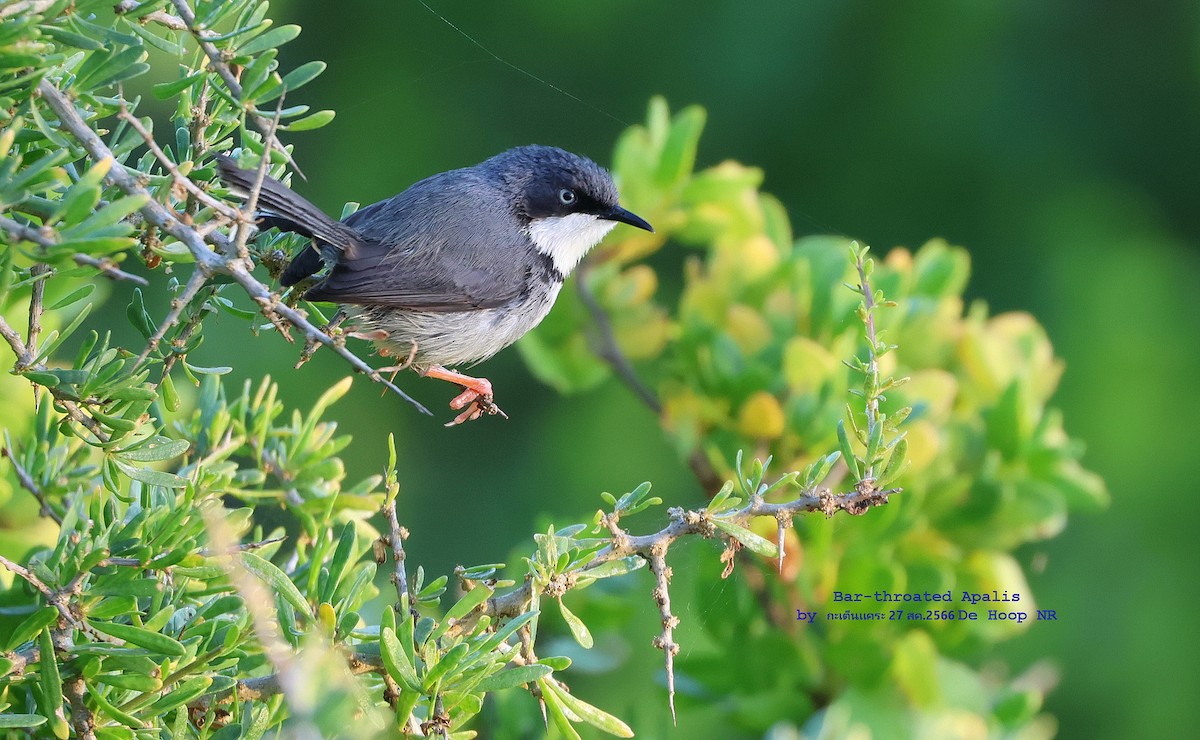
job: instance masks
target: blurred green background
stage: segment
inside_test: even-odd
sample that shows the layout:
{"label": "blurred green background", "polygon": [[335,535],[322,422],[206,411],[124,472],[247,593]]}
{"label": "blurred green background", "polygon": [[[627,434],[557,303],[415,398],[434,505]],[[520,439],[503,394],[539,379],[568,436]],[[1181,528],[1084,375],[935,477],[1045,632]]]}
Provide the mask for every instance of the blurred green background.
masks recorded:
{"label": "blurred green background", "polygon": [[[1200,4],[1165,0],[1148,9],[1111,0],[987,3],[941,1],[647,4],[643,3],[429,2],[447,23],[416,0],[362,2],[337,6],[318,0],[276,0],[272,17],[304,26],[305,34],[280,52],[284,67],[322,58],[330,69],[303,92],[303,101],[339,112],[329,128],[290,136],[309,181],[293,185],[333,214],[348,200],[372,203],[433,172],[474,163],[510,146],[535,142],[559,145],[607,162],[617,134],[642,119],[649,96],[663,93],[675,108],[698,102],[710,112],[697,168],[731,158],[765,169],[766,185],[788,207],[797,235],[838,232],[882,251],[940,236],[969,249],[975,267],[969,294],[995,311],[1029,310],[1043,322],[1068,367],[1057,399],[1072,434],[1089,444],[1084,464],[1107,478],[1115,503],[1104,516],[1075,518],[1061,537],[1020,553],[1022,561],[1046,564],[1029,577],[1040,607],[1058,609],[1060,622],[1038,623],[996,656],[1018,671],[1045,656],[1059,664],[1063,682],[1047,703],[1065,737],[1131,737],[1195,727],[1200,679],[1194,532],[1200,504],[1191,471],[1200,347],[1195,329],[1200,225]],[[409,560],[441,575],[456,565],[506,560],[549,522],[572,522],[595,508],[599,490],[622,492],[648,478],[668,504],[695,505],[702,495],[648,413],[615,383],[569,399],[535,383],[511,350],[483,366],[511,420],[488,419],[448,431],[450,386],[402,375],[401,384],[439,414],[433,421],[363,382],[332,413],[357,440],[344,454],[354,480],[379,470],[386,460],[386,432],[395,432],[401,450],[402,518],[411,529]],[[216,318],[196,362],[214,365],[246,345],[235,376],[283,379],[285,400],[300,405],[343,375],[345,366],[326,353],[294,373],[297,349],[272,338],[252,344],[234,320]],[[618,682],[588,684],[587,698],[638,726],[638,702],[664,703],[662,692],[644,690],[660,657],[648,647],[649,627]],[[649,625],[654,605],[639,590],[621,599]],[[678,270],[668,251],[655,261],[665,282]],[[484,528],[512,532],[509,540],[482,540]]]}

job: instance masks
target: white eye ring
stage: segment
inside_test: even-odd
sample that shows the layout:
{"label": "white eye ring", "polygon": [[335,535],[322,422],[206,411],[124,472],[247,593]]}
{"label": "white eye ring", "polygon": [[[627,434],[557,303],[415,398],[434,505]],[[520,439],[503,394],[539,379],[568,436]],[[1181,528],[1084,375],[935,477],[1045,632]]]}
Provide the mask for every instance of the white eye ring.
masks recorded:
{"label": "white eye ring", "polygon": [[565,188],[559,190],[558,196],[561,203],[568,206],[573,205],[577,200],[577,196],[572,190]]}

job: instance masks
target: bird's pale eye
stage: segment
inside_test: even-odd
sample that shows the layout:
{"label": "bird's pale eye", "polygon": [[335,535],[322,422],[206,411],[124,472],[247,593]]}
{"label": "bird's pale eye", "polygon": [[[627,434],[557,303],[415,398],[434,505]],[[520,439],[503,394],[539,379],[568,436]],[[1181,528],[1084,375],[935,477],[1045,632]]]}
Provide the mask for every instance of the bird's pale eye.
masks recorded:
{"label": "bird's pale eye", "polygon": [[575,204],[577,200],[576,194],[571,190],[567,188],[562,188],[559,192],[558,196],[561,203],[566,206],[570,206]]}

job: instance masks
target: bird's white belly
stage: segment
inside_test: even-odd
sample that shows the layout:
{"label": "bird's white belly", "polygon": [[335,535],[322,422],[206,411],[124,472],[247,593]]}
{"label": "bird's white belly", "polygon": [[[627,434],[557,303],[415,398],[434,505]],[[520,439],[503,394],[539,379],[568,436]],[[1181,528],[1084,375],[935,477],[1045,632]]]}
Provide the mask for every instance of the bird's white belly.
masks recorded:
{"label": "bird's white belly", "polygon": [[413,354],[415,366],[420,370],[435,364],[450,367],[478,362],[494,355],[517,340],[540,323],[549,312],[561,288],[561,284],[549,284],[541,291],[536,291],[507,305],[494,308],[455,312],[428,312],[364,306],[347,307],[361,328],[384,330],[388,336],[376,342],[402,360]]}

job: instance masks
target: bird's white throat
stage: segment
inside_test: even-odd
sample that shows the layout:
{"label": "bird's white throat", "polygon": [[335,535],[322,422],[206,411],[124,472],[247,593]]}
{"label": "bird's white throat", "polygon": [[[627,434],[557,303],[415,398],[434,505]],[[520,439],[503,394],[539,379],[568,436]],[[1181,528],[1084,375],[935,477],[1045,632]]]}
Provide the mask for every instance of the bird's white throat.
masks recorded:
{"label": "bird's white throat", "polygon": [[578,264],[585,254],[616,226],[615,222],[601,219],[591,214],[575,213],[564,216],[554,216],[532,220],[529,229],[529,236],[538,250],[551,258],[556,269],[566,277]]}

